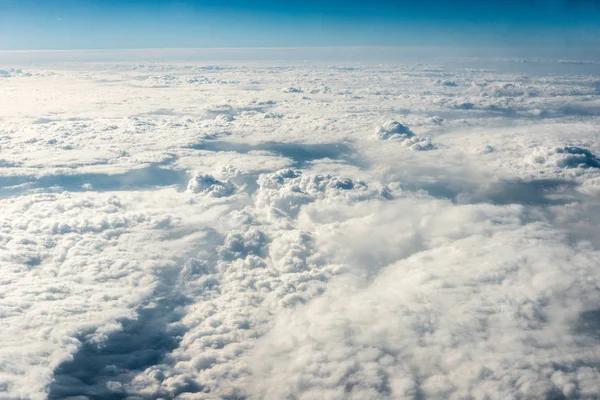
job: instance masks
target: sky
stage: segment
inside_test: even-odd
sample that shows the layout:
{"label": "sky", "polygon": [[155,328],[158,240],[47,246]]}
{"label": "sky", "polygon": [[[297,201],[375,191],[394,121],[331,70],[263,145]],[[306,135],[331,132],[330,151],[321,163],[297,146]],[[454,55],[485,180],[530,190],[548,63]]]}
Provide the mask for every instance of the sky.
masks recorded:
{"label": "sky", "polygon": [[503,0],[480,1],[470,0],[387,1],[379,0],[364,1],[314,0],[297,1],[237,0],[217,1],[117,0],[0,0],[0,50],[41,50],[159,48],[234,47],[359,46],[494,46],[595,47],[595,39],[600,32],[600,2],[596,0]]}

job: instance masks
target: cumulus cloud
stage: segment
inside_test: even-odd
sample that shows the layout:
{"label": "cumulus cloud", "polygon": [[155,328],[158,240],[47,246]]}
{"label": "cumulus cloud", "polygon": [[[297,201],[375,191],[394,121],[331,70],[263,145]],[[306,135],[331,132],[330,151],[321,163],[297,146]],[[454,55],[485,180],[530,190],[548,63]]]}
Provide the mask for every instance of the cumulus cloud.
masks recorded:
{"label": "cumulus cloud", "polygon": [[600,159],[590,151],[583,148],[572,146],[566,146],[554,148],[541,148],[536,149],[524,159],[528,164],[542,168],[555,168],[559,169],[570,168],[600,168]]}
{"label": "cumulus cloud", "polygon": [[[381,126],[376,126],[375,133],[378,140],[393,140],[401,143],[412,150],[417,151],[432,150],[436,148],[436,146],[429,138],[417,136],[406,126],[396,121],[389,121]],[[439,122],[435,121],[433,122],[437,123]]]}
{"label": "cumulus cloud", "polygon": [[290,87],[282,89],[282,92],[287,93],[301,93],[305,92],[301,89],[296,87]]}
{"label": "cumulus cloud", "polygon": [[256,194],[257,205],[263,210],[267,210],[276,215],[291,216],[296,216],[302,205],[311,203],[317,200],[324,200],[341,198],[353,201],[361,199],[369,199],[375,197],[385,197],[390,196],[388,189],[380,184],[370,188],[365,182],[359,180],[355,182],[351,179],[325,175],[306,175],[299,171],[289,169],[279,171],[275,173],[261,175],[258,180],[259,189]]}
{"label": "cumulus cloud", "polygon": [[28,72],[23,72],[22,69],[16,68],[18,69],[12,68],[8,68],[10,69],[0,69],[0,78],[21,77],[27,77],[32,76],[32,74]]}
{"label": "cumulus cloud", "polygon": [[389,121],[381,126],[376,127],[376,135],[378,139],[383,140],[387,140],[392,138],[401,140],[405,140],[414,137],[415,135],[408,127],[396,121]]}
{"label": "cumulus cloud", "polygon": [[201,175],[196,175],[188,182],[187,191],[193,193],[198,193],[214,197],[222,197],[231,195],[235,191],[235,187],[230,181],[221,181],[208,174],[199,174]]}

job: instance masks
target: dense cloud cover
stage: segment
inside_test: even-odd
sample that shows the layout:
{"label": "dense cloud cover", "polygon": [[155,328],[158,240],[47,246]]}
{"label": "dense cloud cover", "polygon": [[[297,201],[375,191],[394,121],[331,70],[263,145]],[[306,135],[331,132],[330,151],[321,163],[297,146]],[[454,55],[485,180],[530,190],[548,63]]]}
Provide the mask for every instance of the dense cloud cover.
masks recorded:
{"label": "dense cloud cover", "polygon": [[600,397],[600,144],[598,75],[531,75],[495,70],[428,65],[210,64],[115,64],[66,64],[35,69],[2,67],[0,73],[0,280],[0,399],[218,399],[592,399]]}

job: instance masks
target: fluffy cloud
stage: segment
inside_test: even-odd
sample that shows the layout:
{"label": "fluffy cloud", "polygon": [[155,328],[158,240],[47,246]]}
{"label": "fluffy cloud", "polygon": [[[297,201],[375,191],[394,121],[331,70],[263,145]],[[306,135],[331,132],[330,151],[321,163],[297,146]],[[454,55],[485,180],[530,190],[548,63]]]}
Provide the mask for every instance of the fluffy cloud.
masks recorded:
{"label": "fluffy cloud", "polygon": [[193,193],[200,193],[204,195],[208,195],[214,197],[222,197],[231,195],[235,191],[235,187],[230,181],[221,181],[208,174],[203,174],[199,175],[196,175],[188,182],[187,191]]}
{"label": "fluffy cloud", "polygon": [[564,146],[564,147],[541,149],[536,149],[524,159],[528,164],[541,167],[562,169],[567,168],[600,168],[600,159],[590,151],[583,148],[572,146]]}
{"label": "fluffy cloud", "polygon": [[[594,345],[596,333],[584,311],[598,307],[596,254],[570,247],[563,233],[542,224],[523,224],[521,207],[464,206],[459,209],[446,205],[434,212],[421,214],[422,221],[435,217],[427,226],[412,227],[411,233],[419,238],[402,243],[412,255],[378,268],[371,280],[360,270],[331,283],[323,296],[289,314],[282,314],[269,334],[260,341],[250,361],[255,379],[248,386],[256,398],[277,398],[289,396],[299,398],[441,398],[548,398],[556,395],[571,398],[594,398],[598,385],[587,376],[599,374],[593,367],[598,360],[597,352],[579,352]],[[399,228],[407,225],[406,212],[395,211]],[[424,211],[414,207],[403,209],[415,213]],[[347,232],[353,225],[346,225],[343,230]],[[373,223],[372,230],[382,228]],[[460,228],[452,221],[460,221]]]}
{"label": "fluffy cloud", "polygon": [[377,139],[382,140],[395,140],[415,151],[431,150],[436,148],[429,138],[421,137],[416,136],[408,127],[396,121],[389,121],[381,126],[376,127],[375,131]]}

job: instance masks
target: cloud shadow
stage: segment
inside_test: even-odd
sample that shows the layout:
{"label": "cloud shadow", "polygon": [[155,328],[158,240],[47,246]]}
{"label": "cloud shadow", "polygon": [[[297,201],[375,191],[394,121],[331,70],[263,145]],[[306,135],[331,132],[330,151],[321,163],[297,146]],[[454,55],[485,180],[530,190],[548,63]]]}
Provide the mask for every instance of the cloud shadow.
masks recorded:
{"label": "cloud shadow", "polygon": [[504,205],[515,204],[535,206],[541,206],[562,205],[572,203],[580,199],[580,195],[573,190],[580,184],[571,180],[555,178],[537,179],[525,180],[521,179],[503,180],[488,183],[478,186],[474,183],[466,180],[442,180],[430,183],[414,183],[404,187],[410,190],[424,190],[433,197],[447,199],[459,204],[467,204],[488,203],[496,205]]}
{"label": "cloud shadow", "polygon": [[465,202],[472,203],[490,203],[498,205],[518,204],[538,206],[561,205],[572,203],[578,199],[572,191],[578,186],[577,182],[564,179],[538,179],[526,180],[517,179],[513,180],[505,180],[486,185],[476,190],[473,194],[461,195],[457,196],[457,201],[461,203]]}
{"label": "cloud shadow", "polygon": [[578,320],[575,327],[575,332],[589,336],[594,338],[600,341],[600,309],[595,309],[582,312],[579,316]]}
{"label": "cloud shadow", "polygon": [[73,359],[58,366],[54,373],[54,380],[49,387],[48,399],[55,400],[76,396],[85,396],[89,399],[119,400],[131,397],[132,393],[127,393],[121,384],[129,382],[135,375],[149,367],[160,363],[167,354],[178,347],[183,330],[174,324],[183,316],[177,309],[186,303],[186,297],[170,294],[172,295],[155,301],[152,306],[147,306],[139,310],[137,319],[123,319],[118,321],[122,326],[122,330],[111,334],[103,343],[99,344],[85,338],[80,338],[83,343]]}
{"label": "cloud shadow", "polygon": [[115,191],[148,189],[175,185],[183,187],[187,184],[187,175],[185,171],[164,168],[154,165],[143,168],[129,171],[119,174],[92,173],[78,174],[64,174],[48,175],[37,178],[33,176],[10,176],[0,177],[0,196],[16,195],[34,189],[48,189],[55,188],[59,190],[75,192],[88,191]]}
{"label": "cloud shadow", "polygon": [[235,152],[245,154],[254,151],[266,151],[293,160],[293,168],[304,168],[312,161],[324,159],[341,160],[354,165],[361,165],[353,148],[347,144],[343,143],[308,144],[300,143],[272,142],[267,142],[256,144],[237,143],[224,141],[204,141],[191,146],[191,148],[198,150],[203,150],[215,152]]}

